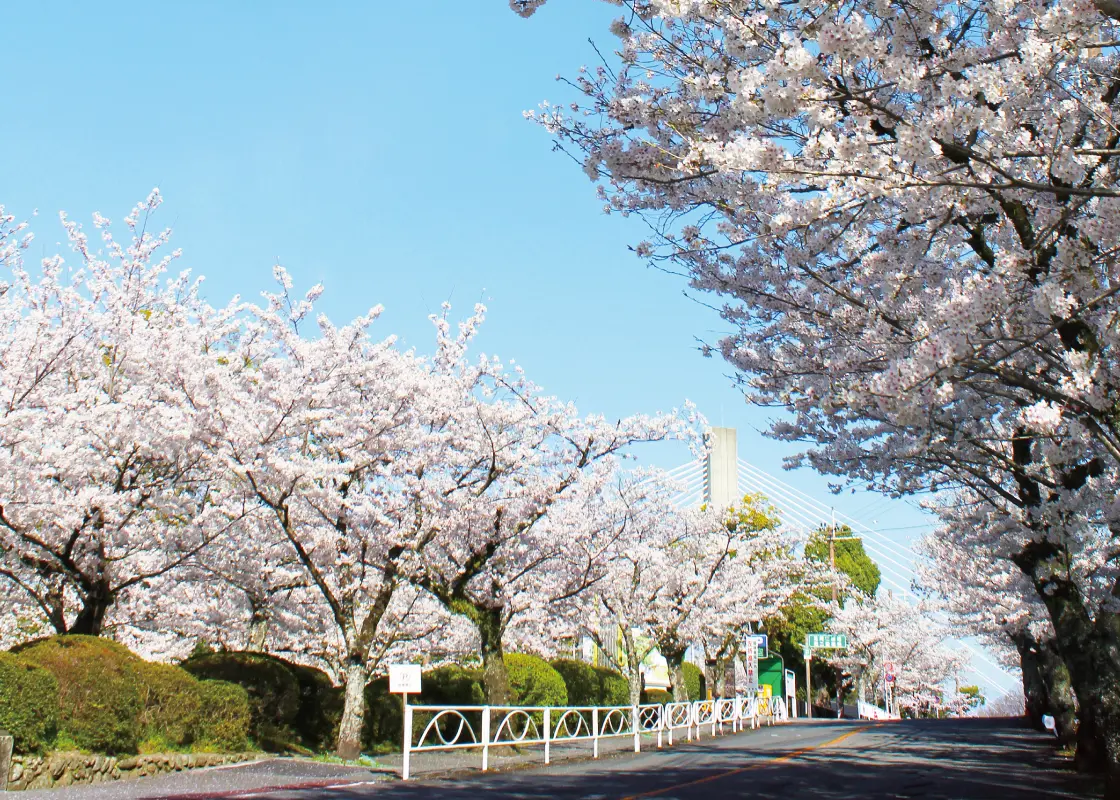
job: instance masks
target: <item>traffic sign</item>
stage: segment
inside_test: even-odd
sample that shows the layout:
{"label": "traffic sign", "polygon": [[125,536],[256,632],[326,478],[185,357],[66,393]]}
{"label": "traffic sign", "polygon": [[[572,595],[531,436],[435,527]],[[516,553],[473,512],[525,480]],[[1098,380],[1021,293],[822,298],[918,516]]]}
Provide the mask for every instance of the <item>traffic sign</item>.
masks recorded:
{"label": "traffic sign", "polygon": [[846,635],[842,634],[820,633],[812,633],[807,635],[805,646],[809,649],[842,649],[848,647],[848,640]]}
{"label": "traffic sign", "polygon": [[758,658],[765,658],[768,653],[768,634],[750,634],[745,637],[748,649],[753,639],[757,647]]}
{"label": "traffic sign", "polygon": [[420,665],[402,664],[389,665],[390,693],[417,694],[421,692],[421,681],[422,671]]}

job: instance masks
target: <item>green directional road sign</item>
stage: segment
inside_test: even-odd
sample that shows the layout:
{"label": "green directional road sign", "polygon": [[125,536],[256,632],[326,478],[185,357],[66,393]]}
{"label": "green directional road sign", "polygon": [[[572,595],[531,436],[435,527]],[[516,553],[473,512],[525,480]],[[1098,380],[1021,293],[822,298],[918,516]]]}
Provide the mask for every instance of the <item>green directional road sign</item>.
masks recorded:
{"label": "green directional road sign", "polygon": [[842,634],[818,633],[812,633],[807,635],[805,646],[810,649],[838,649],[847,648],[848,644],[847,636]]}

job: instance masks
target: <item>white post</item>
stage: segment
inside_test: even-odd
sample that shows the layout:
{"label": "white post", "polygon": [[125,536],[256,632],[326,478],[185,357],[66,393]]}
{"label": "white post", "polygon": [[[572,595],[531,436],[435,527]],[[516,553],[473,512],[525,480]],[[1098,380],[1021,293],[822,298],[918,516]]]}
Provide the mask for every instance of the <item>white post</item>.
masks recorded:
{"label": "white post", "polygon": [[598,758],[599,752],[599,743],[598,739],[599,735],[598,708],[593,708],[592,711],[593,735],[593,758]]}
{"label": "white post", "polygon": [[482,742],[483,746],[482,759],[482,771],[487,771],[488,767],[488,755],[490,738],[491,706],[484,706],[482,714]]}
{"label": "white post", "polygon": [[812,715],[811,677],[811,671],[810,667],[811,657],[811,650],[807,648],[807,654],[805,659],[806,671],[806,718],[811,719]]}
{"label": "white post", "polygon": [[402,780],[408,781],[410,774],[410,761],[411,739],[413,716],[412,708],[407,702],[407,694],[402,694],[402,700],[404,705],[403,712],[403,753]]}
{"label": "white post", "polygon": [[636,753],[640,752],[640,718],[638,706],[632,706],[632,728],[633,734],[634,752]]}
{"label": "white post", "polygon": [[551,719],[550,714],[550,708],[546,707],[544,711],[544,737],[545,759],[545,763],[547,766],[550,762]]}
{"label": "white post", "polygon": [[657,745],[659,750],[662,746],[662,734],[665,723],[665,706],[663,704],[658,707]]}
{"label": "white post", "polygon": [[669,715],[668,720],[668,744],[671,748],[673,744],[673,728],[672,724],[673,720],[672,715]]}

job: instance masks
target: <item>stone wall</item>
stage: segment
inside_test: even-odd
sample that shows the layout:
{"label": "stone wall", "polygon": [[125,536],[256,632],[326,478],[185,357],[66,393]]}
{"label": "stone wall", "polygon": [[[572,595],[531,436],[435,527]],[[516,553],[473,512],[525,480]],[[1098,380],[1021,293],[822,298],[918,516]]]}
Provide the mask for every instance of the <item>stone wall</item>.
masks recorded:
{"label": "stone wall", "polygon": [[38,789],[83,784],[90,784],[150,776],[192,768],[209,767],[249,760],[259,755],[251,753],[234,754],[198,753],[148,754],[135,756],[115,757],[77,753],[53,753],[46,756],[14,756],[7,790]]}

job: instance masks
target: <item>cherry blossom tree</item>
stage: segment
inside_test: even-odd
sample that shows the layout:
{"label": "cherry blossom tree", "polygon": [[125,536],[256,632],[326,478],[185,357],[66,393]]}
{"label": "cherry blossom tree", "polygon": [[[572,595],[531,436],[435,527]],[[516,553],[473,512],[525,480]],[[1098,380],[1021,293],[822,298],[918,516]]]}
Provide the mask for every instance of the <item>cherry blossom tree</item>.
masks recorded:
{"label": "cherry blossom tree", "polygon": [[408,579],[433,595],[452,613],[468,619],[478,632],[486,696],[495,705],[509,702],[509,682],[503,658],[506,631],[517,616],[536,613],[581,591],[594,577],[594,565],[586,559],[597,547],[586,539],[595,533],[559,510],[567,502],[582,503],[599,491],[632,445],[674,438],[696,439],[692,411],[661,416],[636,416],[614,421],[598,416],[581,416],[574,406],[544,394],[519,371],[483,354],[472,360],[468,351],[484,312],[482,306],[453,333],[446,312],[436,318],[438,347],[431,375],[438,385],[437,402],[424,413],[431,440],[411,476],[407,492],[413,544],[409,552]]}
{"label": "cherry blossom tree", "polygon": [[10,581],[38,606],[56,631],[98,635],[123,592],[137,593],[182,566],[227,530],[239,511],[226,503],[207,457],[199,412],[189,402],[189,390],[208,343],[219,337],[231,310],[215,312],[198,299],[198,285],[186,272],[163,282],[176,253],[165,254],[168,232],[150,234],[146,227],[161,198],[156,191],[124,220],[132,239],[124,246],[113,237],[108,219],[95,214],[94,222],[101,233],[101,249],[94,250],[80,226],[62,218],[80,265],[70,272],[61,257],[45,258],[37,277],[24,268],[18,248],[8,243],[19,225],[0,236],[0,258],[12,272],[0,302],[4,333],[0,340],[0,578]]}
{"label": "cherry blossom tree", "polygon": [[854,596],[843,607],[836,610],[829,624],[829,631],[847,635],[849,644],[846,650],[836,652],[830,660],[850,675],[865,674],[874,686],[882,680],[889,664],[894,667],[893,694],[897,708],[915,709],[941,695],[940,686],[958,676],[967,662],[967,657],[947,644],[953,633],[948,626],[936,620],[926,607],[896,599],[888,592],[873,598]]}
{"label": "cherry blossom tree", "polygon": [[416,355],[399,351],[393,338],[375,342],[369,333],[380,307],[339,329],[320,315],[314,338],[301,331],[323,287],[313,287],[304,298],[294,298],[286,270],[275,268],[279,291],[265,294],[265,305],[251,308],[238,340],[207,377],[214,443],[235,489],[287,547],[287,556],[271,567],[302,573],[299,581],[314,589],[330,623],[328,630],[342,654],[339,672],[346,689],[337,752],[344,758],[355,758],[360,751],[366,684],[393,645],[429,634],[431,625],[415,626],[420,595],[403,581],[401,559],[412,545],[407,480],[426,448],[416,399],[430,389],[429,375]]}
{"label": "cherry blossom tree", "polygon": [[[919,567],[919,580],[929,595],[935,598],[958,629],[978,637],[991,650],[1021,669],[1026,708],[1034,724],[1041,729],[1041,715],[1053,715],[1060,742],[1070,744],[1076,732],[1074,699],[1068,667],[1060,655],[1049,613],[1028,579],[1009,558],[1000,556],[999,544],[1004,537],[989,535],[988,526],[1014,527],[1014,513],[992,511],[988,503],[969,492],[961,492],[937,507],[944,525],[920,544],[927,561]],[[1071,559],[1069,577],[1098,609],[1113,581],[1106,537],[1099,536],[1095,546]],[[1082,731],[1087,735],[1091,730],[1091,712],[1084,713]]]}
{"label": "cherry blossom tree", "polygon": [[[777,437],[815,445],[799,459],[822,471],[900,493],[967,486],[1026,519],[1002,545],[1045,603],[1083,708],[1095,708],[1097,736],[1114,777],[1120,780],[1120,674],[1111,655],[1118,645],[1115,610],[1097,610],[1067,577],[1069,561],[1117,518],[1117,328],[1117,143],[1110,120],[1120,97],[1115,85],[1117,5],[1109,0],[1031,4],[991,1],[890,6],[859,0],[819,7],[753,1],[627,0],[612,32],[620,39],[616,59],[570,82],[588,100],[581,106],[548,106],[536,116],[599,184],[608,211],[646,216],[656,235],[637,252],[689,274],[696,289],[721,295],[733,332],[717,348],[739,371],[750,399],[791,409],[771,430]],[[525,16],[541,5],[514,3]]]}

